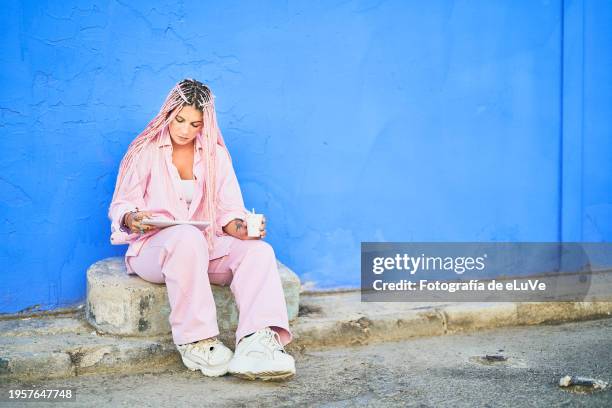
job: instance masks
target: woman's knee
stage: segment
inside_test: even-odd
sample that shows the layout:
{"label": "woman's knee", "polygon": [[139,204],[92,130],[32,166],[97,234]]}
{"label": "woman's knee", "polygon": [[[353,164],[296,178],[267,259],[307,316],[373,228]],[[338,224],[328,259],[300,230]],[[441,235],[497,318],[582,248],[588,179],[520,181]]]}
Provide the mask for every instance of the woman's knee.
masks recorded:
{"label": "woman's knee", "polygon": [[256,257],[260,259],[276,259],[273,247],[267,242],[262,240],[247,240],[247,255]]}

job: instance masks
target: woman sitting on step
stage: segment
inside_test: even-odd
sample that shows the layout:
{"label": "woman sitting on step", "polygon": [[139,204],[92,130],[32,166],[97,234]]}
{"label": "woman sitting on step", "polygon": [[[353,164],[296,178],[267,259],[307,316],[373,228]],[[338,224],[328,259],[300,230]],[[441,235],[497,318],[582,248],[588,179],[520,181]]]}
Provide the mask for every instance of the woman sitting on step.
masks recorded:
{"label": "woman sitting on step", "polygon": [[[295,375],[294,358],[285,352],[284,347],[292,338],[288,323],[287,310],[274,252],[271,246],[261,239],[266,235],[265,218],[261,225],[259,237],[248,236],[246,225],[246,210],[230,156],[217,123],[213,94],[207,86],[193,79],[184,79],[172,89],[159,113],[131,143],[121,163],[109,212],[112,244],[130,244],[125,256],[127,271],[151,282],[166,284],[171,310],[169,318],[173,339],[186,366],[192,370],[199,369],[206,376],[221,376],[228,372],[249,379],[284,379]],[[230,286],[239,310],[239,321],[236,333],[236,349],[234,353],[219,340],[215,306],[210,283]],[[202,230],[187,224],[159,228],[148,225],[145,220],[159,217],[172,220],[209,221],[211,225]]]}

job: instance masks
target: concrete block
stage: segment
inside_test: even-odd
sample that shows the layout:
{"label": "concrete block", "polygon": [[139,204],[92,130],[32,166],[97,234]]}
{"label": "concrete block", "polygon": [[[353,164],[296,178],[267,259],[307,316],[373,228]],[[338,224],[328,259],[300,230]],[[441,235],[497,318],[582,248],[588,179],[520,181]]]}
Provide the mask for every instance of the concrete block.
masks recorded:
{"label": "concrete block", "polygon": [[[123,257],[113,257],[96,262],[87,270],[87,286],[86,317],[89,323],[102,333],[129,336],[151,336],[171,334],[169,319],[170,309],[165,284],[150,283],[135,275],[128,275]],[[238,320],[238,311],[230,288],[212,285],[213,293],[217,309],[217,317],[220,331],[235,330]],[[278,261],[278,266],[287,305],[289,319],[292,320],[297,317],[299,306],[300,281],[296,274]]]}
{"label": "concrete block", "polygon": [[3,351],[3,355],[0,359],[0,379],[19,378],[66,378],[74,375],[74,371],[69,357],[66,353],[52,351],[32,352],[28,350],[18,352],[10,353]]}
{"label": "concrete block", "polygon": [[463,303],[446,306],[440,310],[444,317],[447,333],[454,333],[484,329],[503,327],[519,325],[517,307],[516,303],[506,302],[493,303],[491,302],[480,302],[478,303]]}
{"label": "concrete block", "polygon": [[517,304],[518,316],[520,325],[557,324],[566,322],[600,318],[609,318],[612,312],[612,302],[605,302],[525,302]]}

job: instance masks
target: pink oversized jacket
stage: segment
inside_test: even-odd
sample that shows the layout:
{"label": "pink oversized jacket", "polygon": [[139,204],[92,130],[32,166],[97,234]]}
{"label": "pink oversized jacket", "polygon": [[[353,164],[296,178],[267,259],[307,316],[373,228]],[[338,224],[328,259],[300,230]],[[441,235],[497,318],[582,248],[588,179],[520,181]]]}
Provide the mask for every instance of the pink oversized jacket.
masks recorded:
{"label": "pink oversized jacket", "polygon": [[[187,204],[180,195],[180,176],[176,167],[172,161],[173,146],[166,126],[162,131],[160,139],[148,144],[125,175],[125,179],[110,206],[108,215],[111,221],[111,235],[110,240],[112,245],[129,244],[125,257],[136,256],[148,238],[157,232],[157,229],[142,235],[124,231],[120,225],[121,219],[126,212],[138,209],[142,211],[152,211],[154,216],[163,216],[170,219],[208,221],[204,216],[205,171],[204,162],[206,160],[201,133],[197,137],[194,144],[195,153],[194,157],[193,172],[196,183],[191,205]],[[231,241],[231,237],[222,231],[222,227],[235,218],[245,219],[247,213],[235,172],[227,152],[222,146],[216,144],[216,184],[218,201],[216,208],[216,229],[213,241],[214,248],[208,259],[214,259],[228,254]],[[127,262],[128,273],[134,273]]]}

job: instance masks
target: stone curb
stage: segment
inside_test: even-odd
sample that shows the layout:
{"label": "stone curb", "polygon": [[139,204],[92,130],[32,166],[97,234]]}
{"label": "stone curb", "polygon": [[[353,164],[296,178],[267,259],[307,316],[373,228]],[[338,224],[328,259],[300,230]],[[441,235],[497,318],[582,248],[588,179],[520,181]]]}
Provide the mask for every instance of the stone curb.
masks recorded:
{"label": "stone curb", "polygon": [[[414,304],[406,303],[360,303],[358,291],[334,294],[302,295],[299,317],[292,322],[294,340],[286,349],[298,355],[305,350],[332,347],[369,344],[402,340],[417,337],[446,335],[455,333],[522,325],[551,324],[612,317],[612,301],[590,302],[495,303]],[[46,379],[98,373],[131,373],[159,371],[183,367],[170,336],[154,337],[123,337],[98,334],[85,320],[82,311],[70,317],[32,318],[0,321],[0,381]],[[221,338],[233,348],[233,332],[223,332]]]}
{"label": "stone curb", "polygon": [[294,329],[295,341],[287,347],[291,351],[300,351],[305,349],[338,346],[362,345],[403,340],[418,337],[449,335],[457,333],[516,326],[546,324],[558,324],[575,321],[589,320],[612,317],[612,302],[562,302],[520,303],[465,303],[449,305],[440,304],[421,307],[410,311],[376,314],[366,313],[347,320],[320,319],[319,321],[301,321]]}

